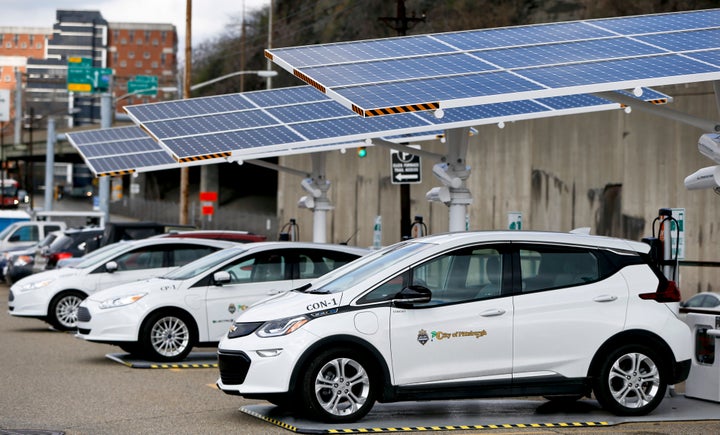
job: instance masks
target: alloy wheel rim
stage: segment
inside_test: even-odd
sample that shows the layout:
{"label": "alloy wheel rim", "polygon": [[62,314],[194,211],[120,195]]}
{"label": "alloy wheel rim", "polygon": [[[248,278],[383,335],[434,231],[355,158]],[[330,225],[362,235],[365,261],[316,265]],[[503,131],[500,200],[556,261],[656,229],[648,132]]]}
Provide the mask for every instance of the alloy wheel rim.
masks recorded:
{"label": "alloy wheel rim", "polygon": [[75,328],[77,325],[77,312],[82,300],[79,296],[66,296],[59,301],[56,310],[56,317],[61,325],[67,328]]}
{"label": "alloy wheel rim", "polygon": [[164,317],[155,323],[151,331],[151,343],[154,350],[160,355],[167,357],[173,357],[182,353],[188,347],[190,333],[186,324],[180,319],[176,317]]}
{"label": "alloy wheel rim", "polygon": [[660,374],[657,366],[651,358],[641,353],[628,353],[618,358],[613,365],[609,373],[608,382],[611,394],[617,403],[627,408],[640,408],[647,405],[657,396],[660,386]]}
{"label": "alloy wheel rim", "polygon": [[357,412],[367,401],[370,390],[370,379],[365,369],[355,360],[347,358],[336,358],[327,362],[318,373],[315,380],[315,394],[318,401],[325,411],[335,416],[351,415]]}

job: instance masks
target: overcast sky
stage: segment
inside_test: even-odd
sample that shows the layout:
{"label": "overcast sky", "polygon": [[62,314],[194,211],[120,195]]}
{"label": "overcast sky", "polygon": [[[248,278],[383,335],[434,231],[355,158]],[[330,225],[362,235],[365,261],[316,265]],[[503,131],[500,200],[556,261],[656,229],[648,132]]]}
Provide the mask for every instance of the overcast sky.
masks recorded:
{"label": "overcast sky", "polygon": [[[184,53],[186,0],[0,0],[0,27],[14,26],[25,27],[41,27],[52,28],[56,18],[56,10],[88,10],[99,11],[108,22],[131,22],[166,23],[175,24],[179,40],[178,53],[182,58]],[[233,21],[233,17],[240,18],[244,7],[246,14],[269,4],[271,0],[194,0],[192,4],[192,42],[194,46],[223,33],[227,24]]]}

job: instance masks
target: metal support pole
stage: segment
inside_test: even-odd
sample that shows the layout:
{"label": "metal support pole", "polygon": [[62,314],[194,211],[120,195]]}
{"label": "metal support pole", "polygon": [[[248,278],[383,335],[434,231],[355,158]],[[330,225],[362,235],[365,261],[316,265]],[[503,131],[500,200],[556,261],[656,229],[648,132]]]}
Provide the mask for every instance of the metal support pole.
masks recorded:
{"label": "metal support pole", "polygon": [[22,73],[19,68],[16,68],[16,79],[15,102],[14,144],[19,146],[22,142],[22,136],[21,138],[22,126],[23,121],[22,118],[23,111],[22,100]]}
{"label": "metal support pole", "polygon": [[466,164],[466,158],[470,129],[467,127],[464,128],[452,129],[446,131],[447,142],[448,146],[448,161],[449,172],[455,177],[461,180],[460,187],[449,186],[450,197],[449,212],[449,231],[466,231],[466,226],[465,219],[468,205],[472,204],[472,196],[466,186],[466,181],[470,174],[470,169]]}
{"label": "metal support pole", "polygon": [[[99,192],[99,209],[103,214],[103,218],[105,222],[109,222],[110,180],[110,176],[104,176],[99,178],[99,184],[98,188]],[[112,123],[112,97],[110,93],[104,93],[101,97],[101,128],[105,129],[111,127]]]}
{"label": "metal support pole", "polygon": [[53,207],[54,181],[54,164],[56,135],[55,128],[55,120],[51,115],[47,120],[47,130],[46,153],[45,182],[44,207],[44,211],[52,211]]}

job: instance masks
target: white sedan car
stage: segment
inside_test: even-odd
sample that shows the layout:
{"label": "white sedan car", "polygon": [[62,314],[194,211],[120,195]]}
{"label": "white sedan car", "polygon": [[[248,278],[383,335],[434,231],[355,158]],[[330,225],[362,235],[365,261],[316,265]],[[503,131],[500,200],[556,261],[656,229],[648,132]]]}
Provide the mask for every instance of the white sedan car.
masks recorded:
{"label": "white sedan car", "polygon": [[233,242],[203,239],[153,238],[149,239],[116,243],[93,253],[72,267],[50,270],[28,276],[15,283],[10,289],[8,302],[9,312],[13,316],[38,318],[46,321],[59,330],[71,330],[76,328],[77,316],[77,309],[83,299],[99,290],[121,284],[164,274],[173,269],[221,249],[237,245]]}
{"label": "white sedan car", "polygon": [[233,247],[207,256],[160,277],[110,288],[94,294],[81,303],[78,312],[78,337],[90,341],[116,345],[128,352],[156,361],[178,361],[184,359],[194,346],[215,345],[232,324],[235,316],[255,302],[300,286],[365,254],[368,250],[341,245],[289,242],[260,242]]}

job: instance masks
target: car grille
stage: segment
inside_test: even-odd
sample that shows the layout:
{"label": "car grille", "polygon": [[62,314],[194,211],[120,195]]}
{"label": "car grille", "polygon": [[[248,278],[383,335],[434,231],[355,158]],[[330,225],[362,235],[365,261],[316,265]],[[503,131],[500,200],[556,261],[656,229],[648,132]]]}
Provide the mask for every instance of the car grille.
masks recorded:
{"label": "car grille", "polygon": [[244,381],[249,370],[250,364],[250,358],[243,352],[218,351],[218,357],[220,376],[223,384],[228,385],[241,385]]}
{"label": "car grille", "polygon": [[92,317],[89,311],[86,307],[80,307],[78,308],[77,313],[77,320],[82,322],[86,322],[90,321]]}
{"label": "car grille", "polygon": [[14,295],[12,291],[9,291],[8,300],[10,302],[14,301]]}

